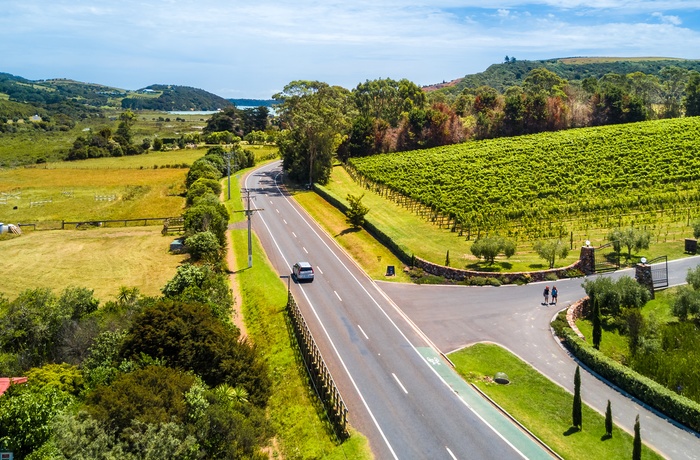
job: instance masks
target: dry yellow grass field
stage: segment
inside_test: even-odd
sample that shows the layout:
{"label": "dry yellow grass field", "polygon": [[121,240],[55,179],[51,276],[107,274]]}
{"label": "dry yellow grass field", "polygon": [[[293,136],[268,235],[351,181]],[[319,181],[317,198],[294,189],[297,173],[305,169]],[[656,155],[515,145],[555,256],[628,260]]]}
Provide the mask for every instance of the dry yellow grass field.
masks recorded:
{"label": "dry yellow grass field", "polygon": [[95,295],[101,302],[114,299],[120,286],[137,287],[145,295],[159,295],[162,287],[175,273],[177,266],[188,256],[170,254],[168,250],[173,236],[161,236],[161,227],[152,226],[148,227],[110,228],[98,228],[87,230],[64,230],[27,232],[21,236],[0,240],[0,292],[11,299],[24,290],[34,288],[49,288],[58,293],[69,285],[94,289]]}
{"label": "dry yellow grass field", "polygon": [[[172,236],[162,237],[160,223],[153,222],[150,227],[117,227],[76,230],[74,224],[65,230],[30,231],[26,226],[24,235],[0,239],[0,292],[12,298],[25,289],[43,287],[59,292],[69,285],[94,289],[96,296],[103,302],[115,297],[120,286],[137,287],[146,295],[159,295],[162,287],[175,273],[177,267],[187,256],[173,255],[168,252]],[[187,169],[163,168],[141,168],[144,157],[122,157],[52,164],[47,168],[20,168],[0,170],[0,192],[10,193],[0,197],[0,223],[36,223],[38,228],[61,228],[61,221],[108,220],[179,216],[183,211],[185,201],[181,194]],[[143,155],[168,163],[177,158],[175,153]],[[186,152],[188,163],[205,152]],[[97,200],[95,196],[114,197],[114,200]],[[45,201],[41,205],[31,204],[37,201]],[[178,152],[177,157],[182,158],[186,155]]]}

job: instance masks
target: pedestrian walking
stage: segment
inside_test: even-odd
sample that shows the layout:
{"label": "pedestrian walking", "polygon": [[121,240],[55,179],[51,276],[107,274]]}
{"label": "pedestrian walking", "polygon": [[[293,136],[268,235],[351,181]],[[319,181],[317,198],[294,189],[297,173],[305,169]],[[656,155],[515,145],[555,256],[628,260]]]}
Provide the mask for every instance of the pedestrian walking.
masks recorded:
{"label": "pedestrian walking", "polygon": [[549,303],[549,299],[550,291],[549,286],[546,286],[543,293],[544,298],[544,302],[543,305],[548,305]]}
{"label": "pedestrian walking", "polygon": [[556,306],[557,303],[558,291],[555,285],[554,287],[553,285],[551,293],[552,300],[551,304]]}

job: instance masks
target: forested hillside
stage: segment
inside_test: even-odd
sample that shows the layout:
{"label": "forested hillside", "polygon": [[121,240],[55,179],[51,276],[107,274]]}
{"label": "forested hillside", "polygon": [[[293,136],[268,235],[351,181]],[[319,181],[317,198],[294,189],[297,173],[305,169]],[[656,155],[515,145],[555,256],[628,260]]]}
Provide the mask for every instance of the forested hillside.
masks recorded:
{"label": "forested hillside", "polygon": [[169,85],[152,85],[135,93],[131,93],[121,101],[121,107],[127,109],[142,109],[164,111],[183,111],[187,110],[198,111],[214,111],[219,109],[223,109],[232,105],[230,101],[216,95],[200,89],[185,86]]}
{"label": "forested hillside", "polygon": [[693,70],[700,71],[700,60],[690,60],[659,58],[643,58],[635,59],[613,58],[569,58],[545,60],[518,60],[514,58],[508,58],[507,62],[491,65],[483,72],[468,75],[455,81],[453,85],[444,87],[441,91],[451,94],[458,94],[466,88],[475,88],[486,85],[491,87],[502,93],[511,86],[522,85],[529,72],[535,69],[543,67],[569,82],[580,81],[591,77],[599,79],[608,74],[615,74],[626,75],[637,72],[660,77],[664,68],[674,66],[687,70]]}
{"label": "forested hillside", "polygon": [[73,103],[77,106],[99,108],[107,107],[156,110],[165,111],[202,110],[210,111],[226,108],[232,104],[228,100],[203,90],[186,86],[170,85],[154,85],[134,91],[65,79],[38,80],[34,81],[6,73],[0,73],[0,100],[4,98],[14,102],[29,104],[39,108],[44,108],[51,112],[58,105]]}

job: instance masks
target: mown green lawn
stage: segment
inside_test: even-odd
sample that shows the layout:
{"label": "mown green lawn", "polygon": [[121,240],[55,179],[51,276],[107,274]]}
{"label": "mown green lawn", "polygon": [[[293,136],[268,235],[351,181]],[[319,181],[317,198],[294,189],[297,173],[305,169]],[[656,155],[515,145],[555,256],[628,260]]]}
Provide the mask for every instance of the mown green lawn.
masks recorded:
{"label": "mown green lawn", "polygon": [[[587,406],[583,405],[583,428],[580,432],[571,428],[571,416],[573,400],[573,388],[568,391],[548,379],[531,366],[497,345],[485,344],[477,344],[449,355],[457,370],[466,380],[475,384],[491,398],[565,459],[575,460],[594,459],[618,459],[631,458],[633,437],[617,427],[614,427],[612,439],[605,439],[604,416]],[[501,385],[493,382],[493,376],[498,372],[506,372],[511,384]],[[642,459],[656,459],[663,458],[645,446]],[[582,393],[587,390],[583,386]],[[612,407],[613,415],[616,407]]]}

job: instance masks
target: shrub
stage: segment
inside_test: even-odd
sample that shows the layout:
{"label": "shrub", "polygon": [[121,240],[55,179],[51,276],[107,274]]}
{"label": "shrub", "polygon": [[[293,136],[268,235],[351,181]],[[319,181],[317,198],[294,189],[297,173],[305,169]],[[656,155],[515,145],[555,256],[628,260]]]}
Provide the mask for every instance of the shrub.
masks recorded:
{"label": "shrub", "polygon": [[213,315],[210,308],[199,304],[168,300],[163,300],[146,309],[136,317],[122,347],[121,356],[126,359],[144,353],[153,357],[165,359],[169,365],[184,370],[190,370],[202,377],[205,383],[212,386],[226,383],[234,387],[242,386],[250,396],[250,402],[261,407],[265,405],[270,393],[270,380],[264,363],[253,346],[244,341],[240,341],[240,332],[233,326],[224,323]]}
{"label": "shrub", "polygon": [[187,409],[184,398],[184,393],[195,383],[195,377],[180,371],[162,366],[150,366],[130,373],[123,374],[118,377],[108,386],[99,386],[88,395],[85,408],[94,418],[106,424],[118,434],[130,426],[134,420],[146,423],[163,423],[174,421],[180,423],[185,420]]}
{"label": "shrub", "polygon": [[479,258],[482,258],[490,264],[493,264],[497,255],[503,253],[508,258],[514,254],[516,249],[515,244],[511,241],[501,237],[486,237],[475,240],[471,247],[471,251],[473,255]]}
{"label": "shrub", "polygon": [[185,233],[190,236],[200,232],[210,231],[216,236],[220,245],[225,248],[226,240],[226,231],[228,227],[229,214],[227,208],[222,203],[218,202],[218,198],[212,196],[212,199],[206,199],[209,195],[205,195],[192,206],[186,210],[183,216]]}
{"label": "shrub", "polygon": [[188,188],[197,180],[201,178],[207,178],[215,180],[218,180],[222,175],[218,168],[210,162],[199,158],[191,167],[187,174],[185,182],[186,188]]}
{"label": "shrub", "polygon": [[188,188],[186,198],[186,205],[190,206],[199,198],[207,194],[213,194],[216,198],[221,194],[221,185],[218,180],[203,177],[197,180]]}
{"label": "shrub", "polygon": [[221,247],[215,235],[209,231],[197,233],[186,239],[185,244],[192,259],[195,261],[203,260],[207,262],[215,263],[220,259]]}
{"label": "shrub", "polygon": [[700,430],[700,404],[677,394],[656,382],[609,358],[578,337],[568,325],[565,318],[566,312],[562,311],[551,325],[554,330],[573,354],[593,371],[625,391],[673,419],[697,431]]}

